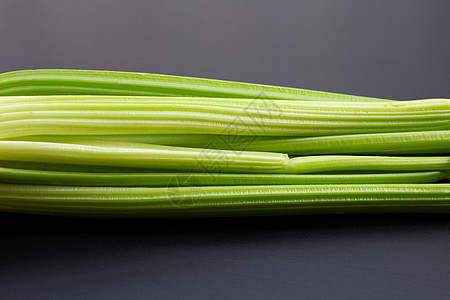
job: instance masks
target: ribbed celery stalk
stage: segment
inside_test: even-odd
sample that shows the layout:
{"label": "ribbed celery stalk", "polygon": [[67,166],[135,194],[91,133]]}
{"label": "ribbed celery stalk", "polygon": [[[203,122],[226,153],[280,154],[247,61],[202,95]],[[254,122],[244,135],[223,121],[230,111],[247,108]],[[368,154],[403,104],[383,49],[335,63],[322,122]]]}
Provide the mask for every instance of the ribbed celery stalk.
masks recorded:
{"label": "ribbed celery stalk", "polygon": [[445,173],[436,171],[424,172],[396,173],[366,174],[310,174],[304,175],[282,174],[238,174],[216,173],[117,173],[73,172],[4,168],[0,168],[0,183],[7,183],[50,185],[83,186],[110,186],[137,187],[141,186],[156,187],[181,186],[224,186],[247,185],[283,185],[290,184],[295,185],[306,184],[357,184],[392,183],[419,183],[436,182],[447,178]]}
{"label": "ribbed celery stalk", "polygon": [[215,187],[133,188],[105,187],[66,187],[0,184],[0,211],[54,215],[87,216],[120,217],[175,217],[220,216],[296,214],[374,212],[427,212],[450,213],[450,184],[375,184],[353,185],[300,185]]}
{"label": "ribbed celery stalk", "polygon": [[[295,138],[271,139],[260,140],[256,139],[244,146],[245,150],[258,151],[283,152],[292,155],[344,154],[446,154],[450,154],[450,129],[443,131],[432,131],[388,133],[349,135],[327,136],[303,138]],[[233,147],[232,142],[226,144]],[[236,145],[235,149],[239,149],[240,145]],[[230,148],[226,146],[224,149]]]}
{"label": "ribbed celery stalk", "polygon": [[[214,172],[276,173],[284,170],[289,162],[289,158],[286,154],[259,152],[239,152],[228,150],[218,150],[210,151],[206,149],[186,148],[110,141],[99,141],[86,139],[84,142],[77,138],[74,144],[65,143],[10,141],[0,141],[0,156],[2,160],[32,162],[108,166],[140,168],[163,170]],[[72,141],[68,138],[67,142]]]}
{"label": "ribbed celery stalk", "polygon": [[[122,141],[184,147],[203,148],[273,152],[282,152],[291,155],[345,154],[450,154],[450,130],[430,131],[408,132],[363,134],[294,138],[253,136],[245,137],[233,135],[119,135],[87,136],[73,136],[77,138],[87,138]],[[56,136],[30,136],[14,138],[9,140],[25,140],[56,141],[60,138]],[[66,137],[60,137],[63,141]]]}
{"label": "ribbed celery stalk", "polygon": [[[208,99],[197,100],[204,103],[192,105],[189,99],[176,99],[177,103],[171,103],[170,99],[140,98],[136,104],[134,97],[130,102],[116,97],[90,96],[72,96],[78,99],[82,98],[93,102],[67,103],[19,103],[24,97],[14,104],[0,102],[0,138],[10,138],[31,135],[75,135],[142,134],[211,134],[256,136],[310,136],[348,134],[437,130],[450,130],[450,100],[420,100],[397,104],[369,102],[362,103],[345,102],[341,105],[302,101],[278,101],[276,110],[264,106],[264,101],[244,99],[235,100],[247,104],[249,109],[219,104],[212,107]],[[110,97],[123,102],[109,103]],[[6,102],[17,101],[17,99],[5,99]]]}
{"label": "ribbed celery stalk", "polygon": [[147,172],[160,173],[165,171],[161,171],[153,169],[123,167],[100,166],[92,165],[56,164],[58,163],[39,163],[35,162],[13,161],[8,161],[0,160],[0,168],[7,168],[27,170],[57,171],[58,172],[73,172],[96,173],[138,173]]}
{"label": "ribbed celery stalk", "polygon": [[0,74],[0,95],[73,95],[77,94],[100,95],[123,95],[146,96],[183,96],[241,98],[288,99],[326,101],[387,101],[380,99],[340,94],[309,90],[265,85],[207,79],[166,75],[141,73],[83,70],[42,70],[25,70]]}
{"label": "ribbed celery stalk", "polygon": [[334,155],[324,155],[320,156],[303,156],[290,159],[286,172],[291,173],[304,173],[348,171],[365,171],[369,170],[382,171],[405,171],[450,170],[450,156],[422,157],[379,156],[368,156]]}
{"label": "ribbed celery stalk", "polygon": [[434,157],[357,156],[334,156],[330,155],[297,157],[290,159],[286,154],[267,152],[239,151],[177,147],[114,141],[74,138],[66,138],[63,142],[0,141],[0,156],[2,160],[11,161],[89,165],[142,168],[153,168],[159,170],[166,170],[204,172],[245,173],[309,173],[335,171],[372,170],[393,172],[398,171],[417,171],[450,170],[450,156]]}
{"label": "ribbed celery stalk", "polygon": [[290,115],[308,113],[312,113],[320,115],[327,114],[344,114],[358,115],[359,113],[371,115],[407,114],[448,113],[450,99],[433,99],[387,102],[325,102],[281,100],[273,101],[262,99],[228,98],[182,97],[158,97],[122,96],[74,95],[53,95],[49,96],[6,96],[0,97],[1,113],[36,110],[57,110],[68,109],[77,110],[82,109],[91,110],[100,109],[124,111],[133,106],[133,110],[157,110],[177,109],[180,105],[188,110],[193,107],[201,110],[209,107],[216,108],[235,108],[234,113],[248,114],[246,110],[255,110],[261,115],[277,115],[284,113]]}

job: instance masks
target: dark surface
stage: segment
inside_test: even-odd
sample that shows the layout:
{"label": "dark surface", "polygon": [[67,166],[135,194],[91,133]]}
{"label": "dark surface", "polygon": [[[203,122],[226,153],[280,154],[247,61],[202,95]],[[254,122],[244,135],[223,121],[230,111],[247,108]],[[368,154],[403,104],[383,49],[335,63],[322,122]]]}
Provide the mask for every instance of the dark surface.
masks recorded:
{"label": "dark surface", "polygon": [[77,299],[81,298],[164,299],[355,299],[449,299],[450,235],[450,221],[448,216],[412,215],[303,216],[297,217],[200,219],[196,220],[93,220],[1,215],[3,232],[0,256],[0,283],[2,299]]}
{"label": "dark surface", "polygon": [[[443,215],[365,215],[183,220],[96,220],[41,217],[0,214],[0,299],[150,298],[155,299],[237,299],[293,298],[314,299],[450,299],[450,217]],[[81,68],[152,72],[284,85],[377,97],[400,99],[450,97],[450,1],[443,1],[229,1],[190,1],[44,0],[38,1],[0,0],[0,72],[29,68]]]}

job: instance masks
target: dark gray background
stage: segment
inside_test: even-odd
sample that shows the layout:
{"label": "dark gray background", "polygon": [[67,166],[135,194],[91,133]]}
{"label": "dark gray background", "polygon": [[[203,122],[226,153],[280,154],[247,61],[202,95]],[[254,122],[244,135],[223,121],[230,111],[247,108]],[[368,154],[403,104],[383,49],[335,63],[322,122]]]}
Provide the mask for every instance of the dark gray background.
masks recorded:
{"label": "dark gray background", "polygon": [[[95,220],[37,217],[0,214],[0,299],[65,298],[124,298],[181,299],[185,298],[250,299],[298,298],[311,299],[450,299],[450,219],[446,216],[418,215],[363,215],[183,220]],[[274,84],[393,99],[450,97],[450,1],[335,1],[230,1],[199,0],[195,1],[39,0],[0,0],[0,72],[32,68],[80,68],[152,72]]]}

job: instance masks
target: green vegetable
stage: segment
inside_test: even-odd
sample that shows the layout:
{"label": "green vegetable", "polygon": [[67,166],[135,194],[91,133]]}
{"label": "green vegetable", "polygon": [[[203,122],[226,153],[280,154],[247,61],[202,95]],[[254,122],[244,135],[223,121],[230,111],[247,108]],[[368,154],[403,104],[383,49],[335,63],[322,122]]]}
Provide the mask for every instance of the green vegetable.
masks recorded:
{"label": "green vegetable", "polygon": [[434,154],[450,154],[450,130],[443,131],[432,131],[388,133],[349,135],[327,136],[303,138],[288,138],[269,140],[255,140],[245,146],[245,150],[257,151],[284,152],[290,155],[307,155],[330,154]]}
{"label": "green vegetable", "polygon": [[[203,148],[273,152],[282,152],[292,155],[344,154],[450,154],[450,130],[430,131],[362,134],[354,135],[344,135],[298,138],[273,137],[224,135],[119,135],[89,136],[73,136],[77,138],[85,138],[122,141],[184,147]],[[58,141],[58,137],[46,136],[28,136],[14,139],[15,140]]]}
{"label": "green vegetable", "polygon": [[108,166],[140,168],[151,168],[159,170],[191,171],[196,172],[255,173],[309,173],[333,171],[373,170],[386,171],[415,171],[450,170],[450,156],[434,157],[398,157],[376,156],[310,156],[298,157],[290,159],[286,154],[266,152],[240,151],[177,147],[114,141],[74,138],[57,138],[58,142],[6,141],[0,141],[0,156],[2,160],[32,162]]}
{"label": "green vegetable", "polygon": [[427,212],[450,213],[450,184],[375,184],[353,185],[304,185],[212,187],[134,188],[106,187],[65,187],[4,184],[0,184],[0,210],[14,212],[54,215],[118,217],[175,217],[220,216],[296,214],[367,212]]}
{"label": "green vegetable", "polygon": [[21,95],[25,96],[44,95],[111,95],[134,96],[178,96],[201,97],[230,98],[247,98],[307,100],[328,101],[387,101],[380,99],[292,88],[235,82],[197,78],[165,75],[140,73],[84,70],[43,70],[25,70],[0,74],[0,96],[12,96]]}
{"label": "green vegetable", "polygon": [[110,166],[154,169],[161,170],[226,172],[275,173],[284,169],[289,160],[286,154],[258,152],[241,152],[222,150],[209,151],[204,149],[174,147],[112,141],[72,139],[68,138],[65,143],[14,141],[0,141],[0,156],[3,160],[33,162],[106,166]]}
{"label": "green vegetable", "polygon": [[2,160],[4,161],[0,161],[0,168],[6,168],[26,170],[39,170],[46,171],[69,172],[99,173],[138,173],[147,172],[160,173],[165,171],[153,170],[155,169],[137,168],[123,167],[105,166],[83,165],[64,164],[50,163],[25,162],[21,161],[6,161]]}
{"label": "green vegetable", "polygon": [[[363,103],[344,102],[339,105],[332,103],[277,100],[276,108],[266,106],[263,100],[233,99],[217,100],[214,106],[210,105],[210,99],[195,99],[195,105],[190,98],[165,99],[157,98],[120,98],[108,96],[65,96],[66,101],[47,101],[52,95],[30,101],[29,97],[3,97],[0,103],[0,138],[10,138],[31,135],[74,135],[137,134],[208,134],[258,136],[309,136],[388,132],[422,131],[429,130],[450,130],[450,100],[417,100],[398,104],[369,102]],[[233,106],[235,102],[242,106]],[[33,103],[40,100],[44,102]],[[247,105],[247,109],[241,105]]]}
{"label": "green vegetable", "polygon": [[424,157],[409,157],[387,156],[368,156],[325,155],[321,156],[309,156],[297,157],[290,160],[286,171],[289,173],[307,173],[335,171],[353,171],[357,170],[364,171],[372,170],[379,171],[401,171],[450,170],[450,156]]}
{"label": "green vegetable", "polygon": [[152,74],[73,70],[27,70],[0,74],[0,211],[54,215],[104,217],[180,217],[375,212],[419,212],[450,213],[450,99],[428,99],[403,102],[291,88],[205,79]]}
{"label": "green vegetable", "polygon": [[284,185],[289,184],[294,185],[305,184],[353,184],[358,183],[362,184],[385,183],[421,183],[434,182],[446,179],[446,174],[438,171],[403,173],[359,174],[313,174],[303,175],[281,174],[237,174],[213,173],[109,173],[53,171],[22,169],[0,168],[0,183],[8,183],[50,185],[83,186],[113,186],[136,187],[140,186],[157,187],[182,186],[224,186],[247,185]]}

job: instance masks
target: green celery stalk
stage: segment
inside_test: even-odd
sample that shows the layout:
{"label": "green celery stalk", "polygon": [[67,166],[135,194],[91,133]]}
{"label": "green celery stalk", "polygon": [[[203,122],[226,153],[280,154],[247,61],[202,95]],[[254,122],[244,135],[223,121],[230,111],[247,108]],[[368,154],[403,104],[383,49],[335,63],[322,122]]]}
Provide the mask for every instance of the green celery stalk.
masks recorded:
{"label": "green celery stalk", "polygon": [[0,141],[0,157],[6,161],[70,164],[141,168],[163,170],[211,172],[223,172],[275,173],[283,170],[290,160],[286,154],[258,152],[240,152],[228,150],[214,150],[165,146],[133,143],[112,141],[72,139],[68,138],[64,143],[15,141]]}
{"label": "green celery stalk", "polygon": [[[290,155],[310,155],[333,154],[438,154],[450,154],[450,130],[432,131],[389,133],[328,136],[301,138],[264,139],[260,140],[256,139],[244,146],[246,151],[263,151],[288,153]],[[239,149],[239,145],[233,148]],[[232,145],[232,143],[227,143],[227,145]]]}
{"label": "green celery stalk", "polygon": [[216,173],[106,173],[73,172],[4,168],[0,167],[0,183],[6,183],[73,186],[101,186],[146,187],[191,186],[224,186],[247,185],[283,185],[290,184],[295,185],[306,184],[363,184],[386,183],[423,183],[440,181],[447,178],[445,173],[437,171],[423,172],[370,174],[309,174],[305,175],[281,174],[238,174]]}
{"label": "green celery stalk", "polygon": [[89,165],[140,168],[163,170],[202,172],[247,173],[310,173],[336,171],[387,171],[391,172],[400,171],[419,171],[450,170],[450,156],[433,157],[357,156],[333,155],[295,157],[291,159],[285,154],[268,152],[240,151],[177,147],[114,141],[74,138],[56,139],[60,142],[10,141],[0,141],[0,156],[2,160],[11,161]]}
{"label": "green celery stalk", "polygon": [[301,185],[212,187],[137,188],[109,187],[64,187],[29,185],[0,184],[0,211],[54,215],[109,217],[185,217],[208,216],[281,215],[329,213],[420,212],[450,213],[450,184],[374,184],[352,185]]}
{"label": "green celery stalk", "polygon": [[264,107],[264,101],[258,100],[233,99],[247,104],[248,108],[229,106],[218,103],[213,108],[207,99],[203,99],[203,104],[192,105],[189,99],[177,99],[175,104],[169,99],[139,98],[137,103],[132,98],[130,103],[121,98],[122,103],[109,103],[110,96],[72,96],[77,99],[82,98],[93,102],[72,103],[71,96],[67,96],[69,103],[28,103],[27,97],[11,97],[4,97],[5,104],[0,102],[0,138],[4,139],[30,135],[85,135],[150,134],[202,134],[260,136],[305,136],[351,134],[437,130],[450,130],[450,100],[418,100],[398,104],[365,102],[345,102],[340,104],[302,101],[277,101],[276,114],[272,107]]}
{"label": "green celery stalk", "polygon": [[201,97],[230,98],[249,98],[307,100],[324,101],[388,101],[383,99],[372,98],[301,89],[255,84],[198,78],[145,73],[81,70],[42,69],[40,70],[24,70],[0,74],[0,96],[19,95],[29,96],[36,95],[74,95],[78,94],[101,95],[146,96],[178,96]]}
{"label": "green celery stalk", "polygon": [[[198,148],[207,148],[228,150],[274,152],[280,152],[292,155],[351,154],[450,154],[450,130],[428,131],[366,134],[308,137],[295,138],[250,136],[246,137],[233,135],[113,135],[94,136],[73,136],[74,138],[111,140],[162,145]],[[10,139],[11,140],[58,141],[59,138],[64,139],[66,137],[50,136],[27,136]]]}
{"label": "green celery stalk", "polygon": [[86,165],[63,164],[53,163],[40,163],[34,162],[14,161],[10,161],[0,160],[0,168],[6,168],[28,170],[54,171],[59,172],[72,172],[95,173],[138,173],[147,172],[160,173],[165,171],[158,171],[160,170],[141,168],[119,167],[106,166]]}
{"label": "green celery stalk", "polygon": [[450,156],[421,157],[380,156],[369,156],[335,155],[321,155],[317,156],[306,156],[291,158],[285,172],[290,173],[305,173],[351,171],[365,171],[369,170],[378,171],[409,171],[444,170],[450,170]]}

